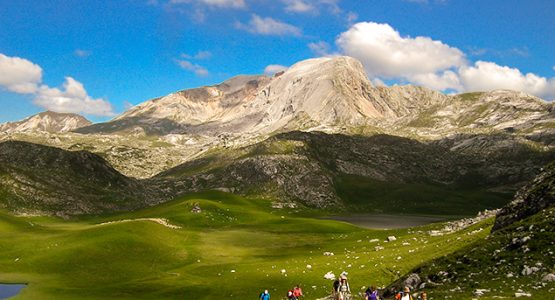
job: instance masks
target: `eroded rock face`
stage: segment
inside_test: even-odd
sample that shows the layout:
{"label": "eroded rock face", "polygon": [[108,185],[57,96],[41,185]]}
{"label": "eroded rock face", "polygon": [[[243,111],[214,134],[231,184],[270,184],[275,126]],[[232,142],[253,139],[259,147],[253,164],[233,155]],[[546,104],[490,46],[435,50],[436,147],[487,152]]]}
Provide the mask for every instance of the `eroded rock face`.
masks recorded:
{"label": "eroded rock face", "polygon": [[493,231],[498,230],[512,224],[513,223],[535,214],[555,204],[555,162],[542,169],[544,170],[535,178],[533,182],[520,190],[515,196],[514,200],[508,205],[501,209],[497,216]]}

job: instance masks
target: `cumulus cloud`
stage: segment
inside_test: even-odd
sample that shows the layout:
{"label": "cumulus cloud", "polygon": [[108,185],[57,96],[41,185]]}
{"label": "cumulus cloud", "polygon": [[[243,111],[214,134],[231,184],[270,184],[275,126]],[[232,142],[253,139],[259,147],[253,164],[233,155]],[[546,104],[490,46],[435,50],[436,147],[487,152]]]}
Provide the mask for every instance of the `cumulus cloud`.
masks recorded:
{"label": "cumulus cloud", "polygon": [[24,94],[33,94],[38,88],[38,86],[42,80],[42,68],[28,60],[17,57],[9,57],[0,53],[0,85],[9,91]]}
{"label": "cumulus cloud", "polygon": [[302,32],[299,28],[294,26],[269,17],[264,18],[257,15],[253,14],[251,19],[248,24],[239,23],[241,22],[236,23],[236,27],[250,32],[254,34],[269,35],[286,36],[284,35],[300,36]]}
{"label": "cumulus cloud", "polygon": [[108,102],[102,99],[95,99],[89,96],[84,87],[83,84],[70,77],[66,77],[63,85],[63,89],[49,87],[45,85],[41,86],[38,91],[33,102],[37,105],[51,111],[73,113],[81,113],[100,116],[114,116],[112,105]]}
{"label": "cumulus cloud", "polygon": [[264,74],[268,75],[272,75],[279,72],[287,70],[288,68],[287,66],[279,65],[275,64],[273,65],[268,65],[264,70]]}
{"label": "cumulus cloud", "polygon": [[362,22],[354,25],[347,31],[341,34],[337,40],[337,44],[344,53],[357,58],[362,61],[370,75],[389,78],[413,76],[420,74],[433,73],[453,67],[462,66],[465,62],[465,56],[459,49],[451,47],[439,41],[435,41],[428,37],[418,37],[414,38],[402,36],[388,24],[381,24],[370,22]]}
{"label": "cumulus cloud", "polygon": [[493,62],[477,61],[474,65],[461,67],[459,73],[461,83],[465,91],[480,91],[496,89],[509,89],[522,91],[542,97],[555,99],[555,78],[548,79],[531,73],[524,74],[518,69],[505,66],[501,66]]}
{"label": "cumulus cloud", "polygon": [[0,53],[0,85],[9,91],[21,94],[30,94],[34,96],[33,102],[40,107],[57,112],[80,113],[102,116],[114,116],[112,105],[103,99],[95,99],[89,96],[81,83],[70,77],[66,77],[63,90],[42,84],[42,68],[28,60],[17,57],[9,57]]}
{"label": "cumulus cloud", "polygon": [[176,60],[177,65],[181,67],[183,69],[194,73],[198,76],[205,76],[209,75],[209,71],[205,68],[197,64],[194,64],[189,61],[185,60]]}
{"label": "cumulus cloud", "polygon": [[[463,52],[440,41],[434,40],[428,37],[409,37],[403,36],[389,25],[369,22],[364,22],[356,24],[337,38],[336,43],[342,53],[360,59],[372,80],[391,79],[426,86],[437,90],[462,92],[471,91],[487,91],[497,89],[509,89],[523,91],[547,99],[555,99],[555,78],[547,78],[531,73],[523,74],[520,70],[506,66],[501,66],[493,62],[479,61],[470,64]],[[308,46],[317,54],[324,56],[328,53],[323,44],[313,43]],[[527,55],[527,51],[521,51],[523,48],[514,48],[509,51],[515,55]]]}
{"label": "cumulus cloud", "polygon": [[246,7],[246,5],[245,0],[171,0],[170,2],[171,4],[192,3],[204,4],[210,6],[224,8],[242,8]]}

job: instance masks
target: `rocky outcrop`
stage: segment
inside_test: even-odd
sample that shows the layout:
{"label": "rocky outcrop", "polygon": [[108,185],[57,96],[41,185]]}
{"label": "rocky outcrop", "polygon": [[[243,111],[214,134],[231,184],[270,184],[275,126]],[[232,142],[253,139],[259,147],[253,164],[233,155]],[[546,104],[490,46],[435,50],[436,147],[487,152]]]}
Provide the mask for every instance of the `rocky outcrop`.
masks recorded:
{"label": "rocky outcrop", "polygon": [[29,132],[40,132],[61,133],[70,131],[93,124],[88,120],[80,115],[69,113],[59,113],[48,111],[34,115],[23,120],[22,121],[0,124],[0,132],[10,133]]}
{"label": "rocky outcrop", "polygon": [[518,221],[533,215],[551,206],[555,205],[555,162],[554,162],[544,168],[540,174],[528,185],[517,192],[513,201],[501,209],[497,215],[495,224],[493,230],[498,230],[508,226]]}

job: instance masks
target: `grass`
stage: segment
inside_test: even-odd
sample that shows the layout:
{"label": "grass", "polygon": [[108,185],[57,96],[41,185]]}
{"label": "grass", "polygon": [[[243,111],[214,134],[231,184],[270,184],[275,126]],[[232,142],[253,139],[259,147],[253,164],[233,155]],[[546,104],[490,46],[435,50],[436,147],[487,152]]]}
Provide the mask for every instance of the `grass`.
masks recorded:
{"label": "grass", "polygon": [[423,214],[444,215],[469,216],[485,209],[493,209],[501,207],[511,200],[513,194],[505,193],[491,192],[473,185],[460,186],[450,186],[427,183],[400,183],[386,182],[353,175],[344,175],[337,178],[335,182],[338,195],[355,211],[401,214]]}
{"label": "grass", "polygon": [[[269,201],[248,199],[217,192],[209,192],[182,197],[174,201],[136,212],[103,216],[92,216],[69,220],[46,217],[17,217],[0,210],[0,282],[30,284],[14,299],[254,299],[262,289],[269,289],[275,299],[280,299],[293,284],[302,283],[308,300],[328,295],[331,283],[322,276],[332,270],[337,276],[342,270],[350,273],[352,290],[357,291],[370,284],[384,286],[418,265],[453,252],[484,237],[489,230],[469,235],[473,228],[448,236],[430,237],[426,231],[443,226],[439,224],[410,229],[385,231],[364,229],[340,222],[306,217],[307,213],[290,210],[273,210]],[[136,221],[96,225],[103,222],[138,218],[164,218],[181,229],[172,229],[150,221]],[[199,204],[203,211],[199,214],[191,213],[191,206]],[[396,235],[397,241],[388,243],[383,241],[390,235]],[[325,251],[333,252],[335,256],[323,256]],[[377,251],[373,248],[379,244],[385,250]],[[380,239],[378,243],[369,243],[370,239]]]}
{"label": "grass", "polygon": [[[524,220],[518,222],[493,234],[486,239],[480,240],[459,250],[452,254],[427,263],[414,270],[422,277],[436,282],[427,289],[428,296],[438,299],[468,299],[477,298],[473,295],[475,290],[480,289],[489,290],[479,299],[515,298],[515,293],[519,291],[532,294],[530,299],[553,299],[553,293],[555,289],[555,282],[542,281],[542,277],[549,273],[555,272],[555,226],[555,208],[552,207]],[[529,275],[522,275],[523,266],[538,267],[537,271]]]}

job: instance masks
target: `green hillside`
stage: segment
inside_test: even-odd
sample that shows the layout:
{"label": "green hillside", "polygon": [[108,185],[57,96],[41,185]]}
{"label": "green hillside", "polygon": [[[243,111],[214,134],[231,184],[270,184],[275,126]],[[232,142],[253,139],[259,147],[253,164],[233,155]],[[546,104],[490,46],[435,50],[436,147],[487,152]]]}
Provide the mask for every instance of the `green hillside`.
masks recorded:
{"label": "green hillside", "polygon": [[[491,220],[448,236],[430,236],[429,230],[441,228],[441,224],[412,229],[385,231],[367,230],[340,222],[310,218],[311,211],[274,210],[266,200],[252,200],[217,192],[190,195],[162,205],[131,213],[117,214],[107,217],[84,217],[68,221],[47,217],[16,217],[6,212],[0,212],[0,282],[25,283],[29,284],[16,299],[214,299],[224,297],[230,299],[254,298],[260,290],[267,288],[279,298],[294,284],[302,283],[308,299],[315,299],[328,294],[332,282],[323,278],[330,271],[338,275],[343,271],[349,272],[354,292],[370,284],[385,285],[416,266],[460,249],[466,245],[484,238],[492,224]],[[149,218],[164,218],[167,226],[154,222]],[[195,205],[201,207],[202,213],[190,212]],[[384,241],[393,234],[398,240],[389,243]],[[325,256],[323,252],[333,252],[334,256]],[[375,250],[378,245],[384,250]]]}

